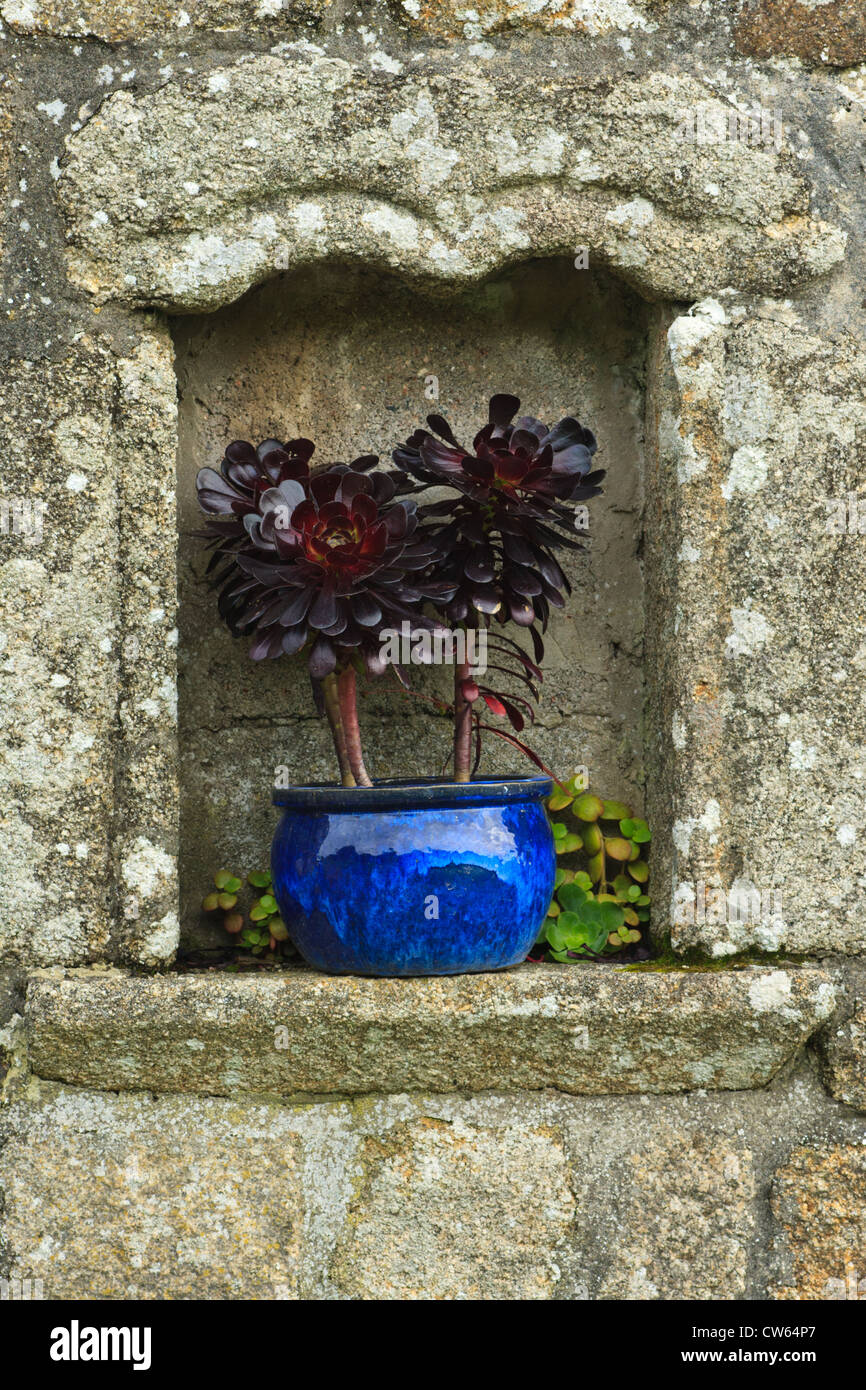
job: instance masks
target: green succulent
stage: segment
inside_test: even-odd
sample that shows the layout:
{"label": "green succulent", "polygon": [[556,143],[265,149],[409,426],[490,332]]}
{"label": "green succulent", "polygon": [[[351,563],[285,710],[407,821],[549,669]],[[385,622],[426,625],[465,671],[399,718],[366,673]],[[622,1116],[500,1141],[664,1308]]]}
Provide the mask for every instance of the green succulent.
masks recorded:
{"label": "green succulent", "polygon": [[552,901],[537,942],[554,961],[569,961],[575,954],[588,957],[615,954],[640,940],[650,915],[650,898],[646,890],[650,870],[646,856],[652,835],[645,820],[634,816],[629,805],[602,797],[584,787],[577,777],[557,788],[547,802],[559,862]]}
{"label": "green succulent", "polygon": [[207,894],[202,903],[202,909],[207,913],[223,911],[223,927],[240,948],[260,957],[268,951],[287,955],[295,954],[289,939],[288,929],[280,915],[277,903],[271,891],[271,876],[268,870],[253,871],[246,876],[246,885],[259,895],[253,896],[245,912],[238,907],[239,896],[244,888],[243,878],[221,869],[214,877],[215,890]]}

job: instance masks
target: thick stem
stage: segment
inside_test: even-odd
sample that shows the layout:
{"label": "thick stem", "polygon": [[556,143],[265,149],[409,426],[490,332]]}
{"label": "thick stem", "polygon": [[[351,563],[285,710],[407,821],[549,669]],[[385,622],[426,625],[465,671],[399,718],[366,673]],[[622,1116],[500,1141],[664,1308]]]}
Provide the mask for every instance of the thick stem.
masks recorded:
{"label": "thick stem", "polygon": [[454,781],[458,783],[466,783],[470,781],[472,737],[472,708],[470,703],[466,701],[462,693],[461,683],[472,674],[468,662],[455,666],[454,733]]}
{"label": "thick stem", "polygon": [[322,680],[322,689],[326,714],[330,728],[340,770],[342,785],[348,787],[354,787],[356,783],[350,764],[346,738],[341,715],[337,677],[333,672]]}
{"label": "thick stem", "polygon": [[354,668],[348,664],[338,676],[339,705],[350,768],[358,785],[370,787],[373,785],[363,761],[357,712],[356,678]]}

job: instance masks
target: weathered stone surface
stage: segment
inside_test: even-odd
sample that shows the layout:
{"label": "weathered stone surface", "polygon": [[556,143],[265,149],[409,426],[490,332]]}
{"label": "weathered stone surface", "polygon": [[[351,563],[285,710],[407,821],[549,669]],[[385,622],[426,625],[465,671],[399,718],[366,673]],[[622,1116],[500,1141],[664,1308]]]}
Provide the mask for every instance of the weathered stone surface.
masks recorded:
{"label": "weathered stone surface", "polygon": [[[617,1145],[610,1128],[588,1142],[587,1169],[602,1175],[608,1190],[602,1226],[607,1240],[596,1297],[606,1300],[682,1299],[708,1301],[746,1297],[750,1248],[756,1229],[755,1199],[757,1187],[755,1157],[743,1134],[679,1125],[671,1114],[647,1123],[645,1116],[631,1115],[618,1122],[628,1134],[625,1150],[611,1163],[609,1150]],[[592,1199],[584,1193],[581,1215],[589,1217]]]}
{"label": "weathered stone surface", "polygon": [[0,1188],[5,1198],[4,1227],[13,1270],[43,1280],[45,1298],[120,1299],[213,1299],[297,1297],[302,1227],[302,1179],[298,1141],[289,1119],[278,1111],[194,1102],[154,1102],[136,1097],[112,1098],[70,1093],[46,1108],[13,1109],[2,1126],[12,1136],[0,1152]]}
{"label": "weathered stone surface", "polygon": [[824,1144],[798,1147],[776,1175],[771,1192],[771,1207],[783,1231],[777,1244],[782,1273],[780,1281],[770,1292],[773,1298],[798,1301],[866,1299],[866,1147],[861,1144]]}
{"label": "weathered stone surface", "polygon": [[[344,1293],[355,1299],[461,1299],[536,1300],[549,1298],[558,1279],[557,1248],[568,1233],[575,1209],[562,1139],[548,1128],[483,1129],[463,1123],[425,1117],[366,1140],[362,1155],[364,1177],[349,1209],[347,1227],[337,1251],[332,1274]],[[455,1217],[460,1224],[459,1244],[454,1241]]]}
{"label": "weathered stone surface", "polygon": [[27,1008],[28,1045],[33,1069],[42,1077],[96,1088],[231,1094],[245,1091],[287,1095],[338,1093],[554,1088],[577,1094],[664,1092],[702,1087],[736,1089],[765,1084],[831,1013],[836,999],[831,974],[818,968],[790,969],[752,968],[732,972],[624,971],[604,967],[527,966],[502,974],[402,981],[322,976],[299,968],[276,975],[190,974],[143,979],[115,971],[35,972],[30,981]]}
{"label": "weathered stone surface", "polygon": [[320,18],[329,8],[332,0],[182,0],[102,0],[2,0],[0,16],[13,32],[23,34],[97,38],[109,43],[139,40],[161,35],[182,37],[194,30],[265,32]]}
{"label": "weathered stone surface", "polygon": [[866,1112],[866,971],[861,967],[854,967],[848,972],[846,996],[839,1012],[843,1017],[832,1020],[817,1038],[824,1082],[830,1092],[836,1099]]}
{"label": "weathered stone surface", "polygon": [[[866,591],[866,545],[856,517],[866,452],[866,359],[861,340],[841,330],[832,341],[820,339],[791,305],[749,304],[728,293],[672,320],[661,318],[650,357],[656,364],[650,411],[656,448],[649,453],[656,486],[648,490],[648,662],[652,722],[660,741],[649,745],[649,814],[657,830],[653,848],[654,901],[669,904],[672,943],[677,950],[693,947],[721,956],[748,948],[858,954],[866,951],[866,879],[863,874],[866,759],[866,618],[860,598]],[[801,891],[804,864],[809,863],[809,892]]]}
{"label": "weathered stone surface", "polygon": [[[779,1262],[763,1242],[765,1176],[799,1137],[820,1128],[849,1156],[837,1175],[859,1184],[858,1149],[850,1115],[839,1126],[809,1069],[760,1093],[581,1099],[554,1095],[398,1096],[288,1107],[208,1098],[107,1095],[31,1082],[24,1099],[0,1110],[0,1176],[4,1272],[43,1280],[46,1298],[128,1298],[481,1299],[761,1299],[778,1286]],[[846,1209],[856,1227],[854,1192]]]}
{"label": "weathered stone surface", "polygon": [[7,213],[6,205],[8,196],[8,185],[11,156],[12,132],[12,116],[5,101],[0,96],[0,255],[3,254],[6,239],[5,228]]}
{"label": "weathered stone surface", "polygon": [[[2,716],[6,790],[0,822],[4,912],[0,930],[0,955],[33,963],[76,963],[105,957],[113,927],[112,869],[116,850],[130,924],[125,933],[133,959],[150,964],[171,960],[178,939],[172,842],[177,824],[170,787],[176,783],[171,699],[174,647],[165,643],[175,601],[173,546],[163,544],[173,525],[174,437],[164,418],[176,409],[167,337],[145,333],[131,358],[118,357],[106,343],[84,337],[53,365],[11,360],[4,370],[0,483],[4,519],[0,576]],[[127,740],[116,741],[117,715],[135,717]],[[132,914],[130,895],[138,893],[137,912]]]}
{"label": "weathered stone surface", "polygon": [[175,486],[177,426],[176,386],[171,339],[164,326],[155,326],[117,368],[116,457],[122,585],[119,612],[119,720],[121,735],[116,757],[113,854],[121,917],[115,946],[121,957],[149,968],[172,962],[179,940],[177,853],[179,812],[177,718],[177,574],[174,538],[177,528]]}
{"label": "weathered stone surface", "polygon": [[655,27],[650,17],[654,9],[660,8],[659,0],[558,0],[389,0],[394,14],[412,30],[442,37],[462,37],[476,39],[489,34],[512,30],[538,29],[549,33],[564,32],[603,33],[610,30],[651,29]]}
{"label": "weathered stone surface", "polygon": [[685,126],[700,115],[725,121],[729,108],[696,80],[666,74],[596,84],[582,77],[552,75],[544,84],[511,69],[466,74],[449,60],[447,74],[395,73],[306,52],[289,56],[250,55],[205,76],[169,81],[150,95],[115,92],[67,143],[68,158],[57,187],[70,230],[70,269],[75,281],[98,297],[186,310],[213,310],[279,270],[333,257],[412,274],[441,285],[481,278],[498,266],[534,256],[572,255],[581,244],[649,297],[690,300],[731,285],[759,291],[785,290],[833,267],[843,254],[845,237],[838,228],[809,216],[809,186],[787,150],[742,141],[689,139]]}
{"label": "weathered stone surface", "polygon": [[[313,270],[267,284],[215,315],[189,316],[175,325],[179,392],[178,509],[179,530],[179,738],[182,762],[181,941],[199,944],[226,940],[220,924],[199,911],[209,877],[223,864],[244,872],[266,861],[276,821],[270,793],[276,767],[297,782],[334,778],[333,748],[324,721],[315,717],[303,657],[298,661],[250,662],[249,641],[232,639],[218,615],[213,591],[200,581],[205,565],[194,479],[198,467],[219,461],[228,439],[315,438],[318,458],[346,458],[371,450],[385,458],[434,408],[445,411],[459,437],[471,439],[487,416],[491,384],[513,381],[515,340],[521,341],[520,390],[526,411],[551,421],[576,408],[598,435],[611,468],[602,505],[592,504],[588,548],[564,560],[574,588],[566,613],[554,615],[546,639],[545,681],[532,747],[563,776],[579,765],[591,769],[592,781],[630,800],[640,798],[642,702],[641,458],[643,429],[644,307],[636,296],[560,261],[514,269],[500,280],[434,305],[415,289],[340,268]],[[367,765],[375,777],[425,776],[441,766],[448,751],[449,725],[420,700],[406,701],[389,678],[362,686],[360,718]],[[513,772],[520,761],[504,742],[492,737],[485,751],[484,772]],[[412,679],[423,689],[450,699],[451,671],[440,668],[423,681],[417,666]]]}
{"label": "weathered stone surface", "polygon": [[852,66],[866,59],[866,14],[861,0],[747,0],[735,30],[735,41],[739,52],[760,58],[782,55],[803,59],[804,63],[842,67]]}
{"label": "weathered stone surface", "polygon": [[111,421],[115,390],[114,358],[93,341],[83,342],[63,361],[49,368],[24,361],[6,363],[2,385],[0,488],[6,512],[0,573],[2,632],[0,716],[4,750],[4,793],[0,824],[0,892],[5,905],[0,931],[2,957],[34,962],[79,962],[98,957],[106,946],[108,927],[106,888],[109,875],[108,828],[112,813],[112,729],[116,705],[115,621],[119,601],[116,488],[112,467]]}

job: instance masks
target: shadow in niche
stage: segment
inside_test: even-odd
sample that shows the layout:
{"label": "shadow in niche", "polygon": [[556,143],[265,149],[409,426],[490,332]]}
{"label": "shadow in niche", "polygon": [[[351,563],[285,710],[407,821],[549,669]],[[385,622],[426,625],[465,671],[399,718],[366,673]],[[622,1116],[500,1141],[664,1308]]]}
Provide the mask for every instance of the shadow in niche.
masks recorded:
{"label": "shadow in niche", "polygon": [[[217,463],[230,439],[311,436],[319,463],[375,451],[383,458],[435,409],[445,415],[464,442],[486,421],[488,397],[495,391],[514,391],[527,411],[549,421],[575,412],[600,438],[598,462],[609,470],[605,495],[591,504],[590,549],[566,563],[575,589],[566,612],[551,623],[541,717],[532,741],[541,756],[562,775],[586,765],[594,782],[641,803],[643,584],[639,555],[642,500],[643,400],[647,321],[645,304],[614,278],[554,260],[528,262],[449,298],[434,298],[379,272],[330,265],[277,277],[216,314],[173,319],[179,394],[179,716],[181,759],[181,860],[182,941],[186,948],[224,943],[224,934],[198,908],[211,876],[219,866],[245,872],[266,865],[275,821],[269,794],[276,767],[286,767],[291,780],[328,780],[334,776],[327,729],[314,717],[303,660],[252,665],[244,642],[233,640],[218,621],[213,594],[196,578],[204,571],[194,484],[197,467]],[[378,682],[361,699],[362,732],[374,777],[428,775],[439,770],[448,752],[448,725]],[[514,771],[515,757],[503,745],[487,749],[484,771]]]}

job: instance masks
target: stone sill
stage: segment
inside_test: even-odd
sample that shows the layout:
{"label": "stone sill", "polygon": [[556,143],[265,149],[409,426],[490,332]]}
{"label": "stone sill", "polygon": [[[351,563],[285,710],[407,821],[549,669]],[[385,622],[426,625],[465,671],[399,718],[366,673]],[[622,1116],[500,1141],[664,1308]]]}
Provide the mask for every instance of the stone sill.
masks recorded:
{"label": "stone sill", "polygon": [[836,999],[833,972],[820,966],[761,967],[705,971],[630,971],[608,966],[526,965],[498,974],[405,980],[382,980],[324,976],[312,971],[241,975],[218,973],[142,976],[115,969],[44,969],[29,976],[25,1027],[30,1064],[37,1077],[90,1088],[218,1095],[254,1094],[296,1098],[388,1093],[551,1089],[581,1095],[678,1092],[697,1088],[733,1090],[764,1086],[834,1011]]}

